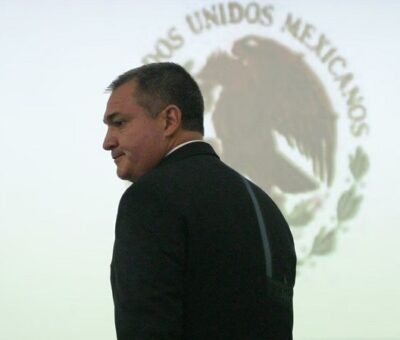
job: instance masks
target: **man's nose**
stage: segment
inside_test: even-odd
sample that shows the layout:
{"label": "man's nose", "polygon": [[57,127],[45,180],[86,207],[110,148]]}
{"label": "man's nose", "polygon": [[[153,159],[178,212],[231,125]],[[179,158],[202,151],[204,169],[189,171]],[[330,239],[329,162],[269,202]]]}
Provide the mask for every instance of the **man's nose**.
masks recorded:
{"label": "man's nose", "polygon": [[113,149],[117,146],[117,142],[116,138],[112,134],[109,129],[107,132],[103,142],[103,149],[107,150],[108,151]]}

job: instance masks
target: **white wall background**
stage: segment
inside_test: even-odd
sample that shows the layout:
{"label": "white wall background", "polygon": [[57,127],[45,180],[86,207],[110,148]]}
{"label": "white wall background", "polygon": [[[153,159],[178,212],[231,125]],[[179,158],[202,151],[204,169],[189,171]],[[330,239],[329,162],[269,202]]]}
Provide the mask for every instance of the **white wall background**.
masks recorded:
{"label": "white wall background", "polygon": [[[105,128],[101,122],[108,95],[104,94],[105,87],[121,72],[141,64],[142,57],[153,50],[155,42],[173,26],[185,27],[185,15],[218,1],[171,0],[167,1],[148,0],[144,2],[118,0],[44,1],[0,0],[0,80],[1,109],[0,138],[3,156],[0,169],[0,340],[115,339],[109,271],[114,234],[114,221],[119,198],[126,186],[116,176],[113,162],[101,148]],[[295,339],[400,339],[400,291],[398,285],[400,274],[400,258],[398,254],[398,240],[400,236],[398,193],[400,112],[398,103],[400,84],[399,60],[400,2],[392,0],[324,2],[315,0],[260,1],[261,4],[272,4],[280,17],[289,12],[310,22],[331,38],[349,62],[360,86],[368,109],[368,122],[372,130],[362,143],[370,156],[371,168],[366,181],[363,204],[349,231],[340,237],[340,247],[330,256],[316,258],[298,277],[295,294]],[[176,59],[179,63],[191,57],[206,55],[204,49],[215,35],[231,34],[244,27],[236,26],[208,32],[197,38],[191,36]]]}

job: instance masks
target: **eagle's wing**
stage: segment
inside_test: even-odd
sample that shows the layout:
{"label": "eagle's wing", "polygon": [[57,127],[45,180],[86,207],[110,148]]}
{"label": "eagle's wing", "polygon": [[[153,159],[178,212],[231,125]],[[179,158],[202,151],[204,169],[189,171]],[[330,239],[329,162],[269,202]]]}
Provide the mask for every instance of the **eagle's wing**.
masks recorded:
{"label": "eagle's wing", "polygon": [[267,124],[285,137],[289,145],[296,146],[301,153],[312,160],[314,173],[331,185],[334,173],[334,159],[336,148],[336,117],[329,99],[319,80],[300,55],[295,54],[285,47],[271,40],[253,36],[248,36],[234,43],[233,52],[247,67],[256,85],[248,91],[253,91],[255,100],[259,101],[259,105],[266,108],[267,112],[262,113],[267,117]]}

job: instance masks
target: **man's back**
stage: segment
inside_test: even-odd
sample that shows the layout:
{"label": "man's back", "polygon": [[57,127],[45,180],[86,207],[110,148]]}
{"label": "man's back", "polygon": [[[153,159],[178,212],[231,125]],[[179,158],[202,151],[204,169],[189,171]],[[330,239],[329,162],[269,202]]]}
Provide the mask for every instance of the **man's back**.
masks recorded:
{"label": "man's back", "polygon": [[153,170],[128,189],[121,200],[118,216],[112,268],[112,280],[118,335],[119,339],[150,338],[219,339],[291,339],[293,322],[292,293],[295,277],[296,259],[292,237],[284,218],[269,197],[260,189],[220,161],[208,144],[197,142],[178,149],[166,158]]}

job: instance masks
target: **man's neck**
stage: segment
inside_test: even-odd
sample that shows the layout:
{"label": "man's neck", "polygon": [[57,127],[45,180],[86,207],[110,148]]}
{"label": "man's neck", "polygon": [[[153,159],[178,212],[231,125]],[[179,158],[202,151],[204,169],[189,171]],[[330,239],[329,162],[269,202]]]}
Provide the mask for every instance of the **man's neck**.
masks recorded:
{"label": "man's neck", "polygon": [[177,149],[178,148],[189,142],[200,141],[204,140],[203,139],[203,135],[199,132],[194,131],[190,131],[184,130],[186,131],[180,131],[179,135],[172,141],[166,153],[166,156]]}

